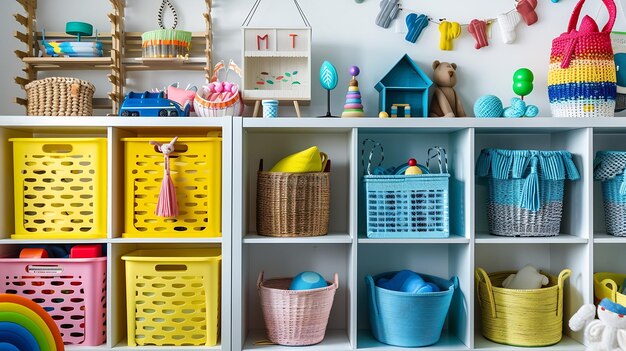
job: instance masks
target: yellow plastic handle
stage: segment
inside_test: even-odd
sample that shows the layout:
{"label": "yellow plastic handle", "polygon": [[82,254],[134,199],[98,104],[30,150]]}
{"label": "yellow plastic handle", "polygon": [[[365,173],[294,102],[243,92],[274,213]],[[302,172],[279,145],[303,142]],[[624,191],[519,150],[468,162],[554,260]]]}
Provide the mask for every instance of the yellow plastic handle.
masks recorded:
{"label": "yellow plastic handle", "polygon": [[497,318],[495,304],[495,300],[493,294],[493,287],[489,277],[485,270],[479,267],[480,268],[476,268],[475,275],[477,282],[476,287],[477,285],[477,297],[480,304],[480,282],[483,281],[485,282],[489,296],[491,311],[493,318]]}
{"label": "yellow plastic handle", "polygon": [[611,300],[614,302],[618,301],[617,300],[617,284],[611,279],[607,279],[609,278],[602,280],[600,284],[607,287],[611,290]]}

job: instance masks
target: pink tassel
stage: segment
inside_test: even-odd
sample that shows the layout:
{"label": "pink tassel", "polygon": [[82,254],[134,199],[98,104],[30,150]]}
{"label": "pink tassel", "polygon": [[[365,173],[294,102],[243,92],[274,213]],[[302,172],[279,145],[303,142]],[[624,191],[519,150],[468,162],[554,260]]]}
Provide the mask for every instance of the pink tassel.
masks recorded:
{"label": "pink tassel", "polygon": [[155,214],[162,217],[176,217],[179,213],[176,195],[176,189],[173,183],[172,179],[170,175],[169,162],[169,157],[167,154],[165,157],[165,172],[161,186],[156,209]]}
{"label": "pink tassel", "polygon": [[164,155],[165,160],[164,165],[164,176],[162,182],[157,204],[155,211],[155,215],[162,217],[178,217],[179,211],[177,202],[176,189],[170,174],[170,155],[174,150],[174,145],[177,140],[176,136],[169,144],[161,144],[154,142],[149,142],[154,145],[157,145],[158,148]]}

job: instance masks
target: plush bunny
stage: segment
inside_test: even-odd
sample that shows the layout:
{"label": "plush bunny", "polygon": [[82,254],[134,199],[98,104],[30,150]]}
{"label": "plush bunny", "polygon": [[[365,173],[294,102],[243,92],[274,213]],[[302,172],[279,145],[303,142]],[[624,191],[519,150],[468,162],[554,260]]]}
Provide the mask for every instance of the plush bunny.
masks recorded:
{"label": "plush bunny", "polygon": [[502,284],[503,288],[516,289],[537,289],[549,283],[549,279],[544,275],[540,274],[536,268],[531,265],[526,265],[515,274],[512,274],[505,279]]}
{"label": "plush bunny", "polygon": [[574,331],[585,329],[584,333],[587,344],[587,351],[626,351],[626,312],[626,307],[613,302],[605,297],[600,303],[597,308],[597,312],[599,320],[594,319],[596,310],[595,306],[591,304],[584,305],[573,315],[569,321],[570,328]]}

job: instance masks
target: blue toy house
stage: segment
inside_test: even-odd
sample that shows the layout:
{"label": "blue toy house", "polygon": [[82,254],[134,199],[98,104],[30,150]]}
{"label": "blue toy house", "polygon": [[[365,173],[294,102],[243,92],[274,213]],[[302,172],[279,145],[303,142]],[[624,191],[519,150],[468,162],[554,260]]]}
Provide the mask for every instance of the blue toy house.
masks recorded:
{"label": "blue toy house", "polygon": [[[428,117],[429,90],[434,82],[428,77],[406,53],[391,70],[379,81],[375,87],[379,94],[379,111],[386,111],[389,115],[393,117],[392,111],[399,114],[401,110],[407,118],[409,116]],[[407,113],[407,109],[406,104],[411,112]]]}

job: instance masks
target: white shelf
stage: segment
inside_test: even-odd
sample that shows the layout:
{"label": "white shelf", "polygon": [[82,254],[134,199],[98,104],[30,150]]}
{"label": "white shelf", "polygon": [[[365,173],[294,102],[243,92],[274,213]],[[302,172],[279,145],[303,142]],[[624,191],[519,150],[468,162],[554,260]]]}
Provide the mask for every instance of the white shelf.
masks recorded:
{"label": "white shelf", "polygon": [[456,235],[451,235],[447,238],[367,238],[365,235],[358,238],[358,243],[361,244],[468,244],[471,240],[468,238]]}
{"label": "white shelf", "polygon": [[294,349],[310,351],[345,351],[352,350],[347,334],[345,330],[335,330],[331,329],[326,331],[324,339],[321,343],[315,345],[295,347],[291,346],[271,345],[256,345],[255,342],[264,340],[268,340],[263,330],[253,330],[249,332],[244,345],[243,350],[274,350],[278,351],[283,350],[296,350]]}
{"label": "white shelf", "polygon": [[127,243],[191,243],[196,243],[217,244],[221,244],[223,240],[222,237],[217,237],[213,238],[115,238],[107,240],[112,243],[116,243],[120,244]]}
{"label": "white shelf", "polygon": [[475,338],[475,350],[511,351],[527,350],[531,349],[536,350],[540,349],[550,351],[584,351],[586,346],[569,337],[564,334],[561,341],[555,345],[548,346],[537,348],[526,348],[500,344],[487,340],[481,333],[476,333]]}
{"label": "white shelf", "polygon": [[267,57],[278,58],[282,57],[295,58],[309,58],[309,53],[305,51],[245,51],[244,55],[246,58],[257,57]]}
{"label": "white shelf", "polygon": [[611,235],[604,233],[595,233],[594,236],[594,243],[603,244],[622,244],[626,243],[626,237],[620,237]]}
{"label": "white shelf", "polygon": [[37,244],[59,244],[86,243],[91,244],[96,243],[105,244],[109,241],[106,239],[43,239],[39,240],[15,239],[0,239],[0,245],[14,245]]}
{"label": "white shelf", "polygon": [[244,244],[349,244],[353,241],[349,234],[341,233],[330,233],[324,236],[308,237],[274,237],[262,236],[255,234],[248,234],[243,239]]}
{"label": "white shelf", "polygon": [[519,244],[585,244],[589,242],[588,238],[582,238],[577,236],[566,234],[562,234],[552,237],[512,237],[498,236],[485,233],[476,233],[475,243],[479,244],[508,244],[512,243]]}
{"label": "white shelf", "polygon": [[[113,350],[132,351],[181,351],[185,350],[202,351],[206,351],[221,350],[222,348],[220,344],[211,347],[207,346],[129,346],[126,339],[113,347]],[[68,351],[73,351],[69,349],[68,349]]]}
{"label": "white shelf", "polygon": [[160,117],[156,118],[142,117],[120,117],[116,116],[100,117],[64,117],[0,116],[0,126],[5,127],[27,127],[31,128],[36,127],[222,127],[231,123],[231,117],[218,117],[214,118],[204,117]]}
{"label": "white shelf", "polygon": [[[384,344],[375,339],[369,330],[359,330],[358,333],[357,345],[359,350],[361,349],[375,351],[393,351],[395,350],[410,349]],[[419,348],[421,349],[454,351],[459,350],[469,350],[469,348],[459,339],[455,336],[444,330],[439,340],[436,344]],[[416,348],[409,348],[412,350]]]}

